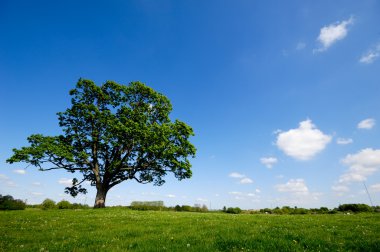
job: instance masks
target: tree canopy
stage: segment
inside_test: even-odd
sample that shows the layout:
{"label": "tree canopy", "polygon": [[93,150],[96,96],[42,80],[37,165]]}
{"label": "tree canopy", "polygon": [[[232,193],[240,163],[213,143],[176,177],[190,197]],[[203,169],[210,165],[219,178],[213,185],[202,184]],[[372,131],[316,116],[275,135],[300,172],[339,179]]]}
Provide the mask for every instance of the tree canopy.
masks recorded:
{"label": "tree canopy", "polygon": [[63,169],[71,173],[80,173],[82,177],[73,179],[72,185],[64,190],[74,196],[80,193],[86,193],[86,189],[81,186],[84,181],[90,181],[92,186],[96,186],[97,194],[95,201],[95,207],[104,207],[107,192],[112,187],[126,180],[134,180],[140,183],[152,183],[159,186],[165,183],[164,177],[168,172],[173,174],[179,180],[192,177],[191,166],[188,157],[194,157],[196,150],[189,140],[194,134],[191,127],[179,120],[171,121],[169,115],[172,110],[172,106],[168,98],[140,82],[132,82],[126,87],[110,80],[100,86],[89,80],[79,79],[75,89],[70,91],[71,99],[71,107],[63,112],[57,113],[60,126],[64,134],[56,136],[45,136],[41,134],[34,134],[27,138],[30,145],[19,149],[13,149],[13,156],[8,159],[8,163],[24,162],[37,167],[42,171]]}

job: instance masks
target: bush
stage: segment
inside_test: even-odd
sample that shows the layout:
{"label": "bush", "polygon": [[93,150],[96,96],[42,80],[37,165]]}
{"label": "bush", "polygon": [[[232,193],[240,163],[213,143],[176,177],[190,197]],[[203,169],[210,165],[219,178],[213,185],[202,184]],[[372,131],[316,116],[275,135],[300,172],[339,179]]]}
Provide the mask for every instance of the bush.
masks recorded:
{"label": "bush", "polygon": [[343,212],[347,212],[350,211],[355,213],[366,212],[372,212],[373,210],[374,209],[365,204],[342,204],[344,205],[339,205],[338,210],[339,211]]}
{"label": "bush", "polygon": [[236,214],[240,214],[242,210],[238,207],[232,208],[233,207],[229,207],[226,211],[226,213]]}
{"label": "bush", "polygon": [[90,206],[86,204],[74,203],[71,205],[72,210],[73,209],[89,209],[90,207]]}
{"label": "bush", "polygon": [[72,207],[72,205],[69,201],[63,200],[57,203],[58,210],[59,209],[71,209]]}
{"label": "bush", "polygon": [[0,195],[0,210],[24,210],[26,207],[26,203],[21,200],[17,199],[14,199],[13,197],[9,195],[5,195],[5,196]]}
{"label": "bush", "polygon": [[56,204],[55,201],[54,201],[50,199],[46,199],[42,202],[41,207],[44,210],[54,209],[56,208]]}

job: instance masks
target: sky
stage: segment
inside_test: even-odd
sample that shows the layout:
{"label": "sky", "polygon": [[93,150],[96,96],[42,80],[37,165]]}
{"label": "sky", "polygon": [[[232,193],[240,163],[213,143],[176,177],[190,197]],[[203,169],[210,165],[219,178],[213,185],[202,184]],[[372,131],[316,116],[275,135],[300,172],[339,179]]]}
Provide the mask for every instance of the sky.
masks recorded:
{"label": "sky", "polygon": [[128,205],[133,201],[163,200],[166,206],[203,204],[215,210],[224,206],[248,209],[273,208],[278,206],[317,207],[325,206],[332,208],[345,203],[380,204],[380,1],[372,0],[324,0],[256,1],[202,0],[58,1],[20,1],[0,0],[0,194],[8,194],[32,204],[39,203],[48,198],[58,201],[63,200],[93,205],[96,190],[87,185],[88,194],[72,198],[63,191],[74,175],[61,171],[41,172],[23,163],[9,164],[5,160],[12,155],[12,149],[28,145],[27,136],[37,133],[53,136],[61,134],[56,113],[66,110],[70,105],[69,90],[74,88],[79,78],[89,79],[100,85],[109,79],[124,84],[138,80],[148,85],[169,98],[174,107],[170,117],[185,122],[193,128],[196,135],[190,139],[197,149],[196,157],[191,159],[193,175],[191,179],[179,181],[169,174],[163,186],[143,185],[129,180],[111,189],[107,196],[106,205]]}

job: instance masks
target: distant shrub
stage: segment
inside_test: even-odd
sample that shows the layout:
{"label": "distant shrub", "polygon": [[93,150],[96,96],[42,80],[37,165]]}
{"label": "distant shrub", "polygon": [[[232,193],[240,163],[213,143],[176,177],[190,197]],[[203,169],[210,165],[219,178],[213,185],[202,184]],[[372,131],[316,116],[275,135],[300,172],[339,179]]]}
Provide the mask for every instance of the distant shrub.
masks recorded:
{"label": "distant shrub", "polygon": [[234,207],[236,208],[229,207],[228,209],[227,207],[226,213],[237,214],[239,214],[243,211],[238,207]]}
{"label": "distant shrub", "polygon": [[343,212],[347,212],[350,211],[355,213],[366,212],[372,212],[373,210],[373,208],[365,204],[342,204],[344,205],[339,205],[338,210],[339,211]]}
{"label": "distant shrub", "polygon": [[58,209],[70,209],[72,208],[72,204],[68,201],[67,200],[63,200],[59,202],[58,202],[56,206],[57,206]]}
{"label": "distant shrub", "polygon": [[135,210],[140,210],[144,211],[149,210],[156,211],[165,210],[165,209],[163,201],[133,201],[130,206],[130,209]]}
{"label": "distant shrub", "polygon": [[14,199],[13,197],[9,195],[5,195],[5,196],[0,195],[0,210],[24,210],[26,207],[26,203],[21,200],[17,199]]}
{"label": "distant shrub", "polygon": [[89,209],[90,207],[90,206],[86,204],[74,203],[71,205],[72,210],[73,209]]}
{"label": "distant shrub", "polygon": [[162,201],[132,201],[130,206],[149,206],[160,207],[164,207],[164,202]]}
{"label": "distant shrub", "polygon": [[44,210],[54,209],[56,208],[56,204],[55,201],[54,201],[50,199],[46,199],[42,202],[41,207]]}

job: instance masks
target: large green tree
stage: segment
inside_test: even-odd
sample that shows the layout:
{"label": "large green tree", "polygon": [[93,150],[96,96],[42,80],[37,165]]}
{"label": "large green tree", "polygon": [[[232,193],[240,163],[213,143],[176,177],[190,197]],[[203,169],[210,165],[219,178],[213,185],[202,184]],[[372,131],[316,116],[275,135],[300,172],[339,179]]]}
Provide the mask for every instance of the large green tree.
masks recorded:
{"label": "large green tree", "polygon": [[97,192],[94,207],[98,208],[105,207],[106,194],[112,187],[126,180],[134,180],[140,183],[154,183],[154,185],[161,185],[165,183],[164,176],[169,172],[173,173],[176,178],[180,180],[192,177],[191,165],[187,157],[194,157],[196,149],[189,141],[189,137],[194,135],[191,127],[179,120],[171,121],[169,117],[172,107],[168,98],[140,82],[132,82],[127,86],[108,81],[99,87],[90,80],[79,79],[75,89],[70,91],[72,106],[65,111],[58,113],[59,124],[63,131],[63,135],[53,136],[45,136],[37,134],[28,137],[29,146],[18,149],[13,149],[13,156],[8,159],[8,163],[24,162],[37,167],[42,171],[62,169],[72,173],[78,173],[82,175],[80,179],[74,178],[71,186],[64,190],[74,196],[80,193],[86,193],[86,189],[81,186],[84,181],[90,181],[92,186],[96,186]]}

